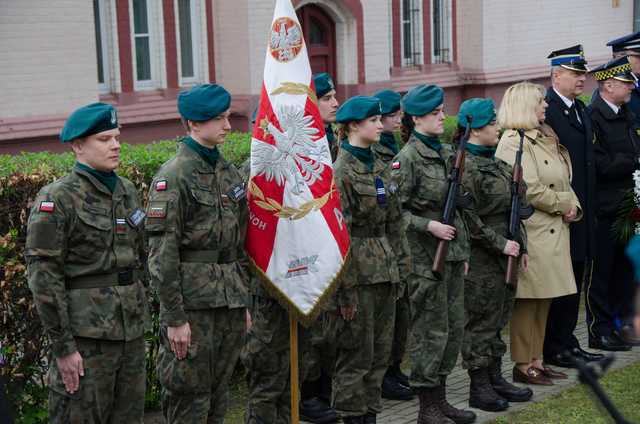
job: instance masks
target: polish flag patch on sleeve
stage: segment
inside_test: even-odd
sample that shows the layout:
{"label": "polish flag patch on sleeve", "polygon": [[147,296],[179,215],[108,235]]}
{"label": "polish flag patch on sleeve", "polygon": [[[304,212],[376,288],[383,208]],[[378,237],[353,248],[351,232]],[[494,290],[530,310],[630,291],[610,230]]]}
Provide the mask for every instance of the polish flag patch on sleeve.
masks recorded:
{"label": "polish flag patch on sleeve", "polygon": [[166,191],[167,189],[167,181],[165,180],[160,180],[155,183],[155,190],[158,191]]}
{"label": "polish flag patch on sleeve", "polygon": [[395,169],[400,169],[401,165],[399,161],[396,161],[392,163],[392,169],[397,170]]}
{"label": "polish flag patch on sleeve", "polygon": [[42,212],[53,213],[55,210],[55,203],[50,201],[42,201],[40,204],[39,211]]}

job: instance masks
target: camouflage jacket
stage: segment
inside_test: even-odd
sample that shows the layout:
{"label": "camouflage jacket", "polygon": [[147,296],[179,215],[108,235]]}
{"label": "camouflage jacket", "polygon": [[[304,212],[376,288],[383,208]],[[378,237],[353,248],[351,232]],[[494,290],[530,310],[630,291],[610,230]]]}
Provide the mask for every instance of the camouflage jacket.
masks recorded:
{"label": "camouflage jacket", "polygon": [[[342,211],[351,239],[351,259],[344,271],[340,290],[348,290],[354,286],[386,282],[397,283],[403,281],[411,270],[411,261],[406,235],[406,231],[395,186],[391,180],[390,169],[377,157],[372,171],[345,149],[340,149],[335,165],[335,182],[340,194]],[[376,175],[382,179],[386,194],[386,206],[381,206],[378,202],[375,180]],[[343,304],[341,297],[337,300]]]}
{"label": "camouflage jacket", "polygon": [[227,306],[231,308],[245,307],[248,303],[248,261],[243,247],[246,233],[247,209],[244,184],[240,172],[220,156],[214,169],[190,148],[181,143],[176,156],[164,164],[153,179],[149,196],[146,227],[149,245],[149,270],[151,281],[159,296],[161,321],[168,326],[178,326],[187,322],[185,310],[207,309]]}
{"label": "camouflage jacket", "polygon": [[[431,276],[431,268],[439,240],[426,229],[431,220],[441,221],[448,185],[448,179],[450,164],[456,152],[450,144],[443,143],[441,151],[437,152],[429,147],[412,135],[408,141],[396,157],[392,165],[392,174],[397,185],[403,214],[408,225],[407,237],[410,245],[413,263],[413,272],[419,275]],[[459,208],[456,212],[454,224],[457,230],[455,239],[449,243],[446,261],[468,261],[470,252],[469,234]]]}
{"label": "camouflage jacket", "polygon": [[[34,300],[45,329],[52,342],[52,352],[57,358],[77,351],[74,336],[110,340],[133,340],[143,335],[148,312],[145,288],[142,283],[144,254],[142,222],[136,227],[126,221],[140,205],[136,189],[130,181],[122,177],[112,193],[86,171],[75,168],[70,174],[41,189],[34,202],[29,218],[25,251],[29,284],[34,296]],[[127,285],[118,279],[118,272],[130,271]],[[97,282],[104,282],[110,278],[116,278],[110,286],[94,287]]]}
{"label": "camouflage jacket", "polygon": [[383,145],[379,142],[373,144],[372,148],[376,155],[381,160],[386,164],[390,164],[395,156],[396,154],[389,148]]}
{"label": "camouflage jacket", "polygon": [[[468,278],[473,280],[475,276],[504,273],[506,269],[506,256],[502,254],[506,245],[511,205],[511,193],[512,167],[500,159],[483,157],[467,152],[463,177],[463,183],[466,190],[472,195],[473,207],[464,210],[465,221],[469,227],[471,242],[470,273]],[[520,224],[520,239],[516,240],[521,244],[521,251],[526,253],[526,236],[524,225]],[[522,196],[524,206],[526,204],[526,193]],[[527,192],[523,180],[523,193]]]}

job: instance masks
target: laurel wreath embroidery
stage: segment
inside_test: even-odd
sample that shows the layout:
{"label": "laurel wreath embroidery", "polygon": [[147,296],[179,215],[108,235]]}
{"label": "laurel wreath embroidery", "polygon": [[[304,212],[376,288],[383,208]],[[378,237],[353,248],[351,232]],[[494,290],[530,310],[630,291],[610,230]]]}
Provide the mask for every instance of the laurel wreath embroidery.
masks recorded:
{"label": "laurel wreath embroidery", "polygon": [[316,93],[312,90],[310,86],[302,83],[286,82],[282,82],[280,87],[277,88],[271,92],[271,95],[278,95],[283,93],[293,95],[307,95],[311,100],[315,104],[317,104],[317,98]]}
{"label": "laurel wreath embroidery", "polygon": [[254,200],[256,205],[265,210],[272,212],[280,218],[295,220],[301,219],[311,212],[314,211],[320,210],[328,201],[335,189],[333,181],[330,190],[324,195],[318,198],[309,201],[303,204],[298,208],[294,208],[282,205],[272,198],[266,198],[261,189],[251,180],[249,183],[249,192],[259,200]]}

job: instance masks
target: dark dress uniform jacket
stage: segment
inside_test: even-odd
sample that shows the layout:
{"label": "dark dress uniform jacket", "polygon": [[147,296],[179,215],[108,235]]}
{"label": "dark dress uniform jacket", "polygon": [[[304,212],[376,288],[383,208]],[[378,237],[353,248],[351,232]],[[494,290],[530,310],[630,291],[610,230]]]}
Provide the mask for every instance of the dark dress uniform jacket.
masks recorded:
{"label": "dark dress uniform jacket", "polygon": [[634,184],[632,175],[638,164],[637,158],[640,151],[640,139],[637,132],[638,126],[635,122],[635,117],[626,104],[620,107],[617,115],[611,108],[599,95],[588,108],[592,123],[595,137],[595,142],[594,146],[597,178],[597,212],[598,216],[614,217],[625,194]]}
{"label": "dark dress uniform jacket", "polygon": [[[577,261],[587,260],[593,257],[595,246],[595,225],[596,201],[595,197],[596,189],[596,178],[594,162],[594,137],[592,125],[584,104],[581,100],[576,99],[572,107],[568,107],[553,88],[548,88],[546,99],[549,106],[546,111],[545,121],[554,131],[558,135],[560,143],[566,147],[569,152],[572,163],[572,187],[579,200],[584,212],[582,220],[571,224],[570,230],[572,260]],[[576,118],[579,113],[581,122]]]}

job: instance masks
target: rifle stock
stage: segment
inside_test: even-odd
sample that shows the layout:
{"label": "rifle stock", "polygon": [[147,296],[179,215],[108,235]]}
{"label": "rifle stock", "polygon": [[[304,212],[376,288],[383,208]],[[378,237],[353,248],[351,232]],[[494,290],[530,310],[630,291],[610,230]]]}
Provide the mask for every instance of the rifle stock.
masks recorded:
{"label": "rifle stock", "polygon": [[[460,140],[456,153],[455,161],[448,178],[449,182],[446,199],[443,211],[442,223],[446,225],[452,225],[454,221],[457,204],[457,198],[462,177],[464,170],[464,166],[466,145],[470,135],[472,116],[467,115],[467,124],[464,134]],[[432,266],[432,272],[437,279],[442,279],[444,270],[444,264],[447,256],[449,240],[440,239],[438,243]]]}

